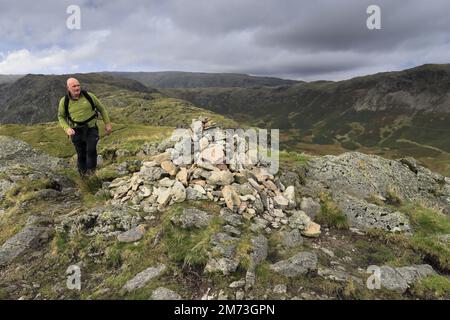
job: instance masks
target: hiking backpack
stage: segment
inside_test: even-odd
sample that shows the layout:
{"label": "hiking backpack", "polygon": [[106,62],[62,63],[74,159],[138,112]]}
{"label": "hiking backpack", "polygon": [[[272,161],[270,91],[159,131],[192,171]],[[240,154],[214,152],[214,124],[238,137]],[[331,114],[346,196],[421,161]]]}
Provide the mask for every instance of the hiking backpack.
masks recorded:
{"label": "hiking backpack", "polygon": [[98,112],[96,108],[93,100],[86,90],[81,90],[81,94],[87,99],[91,106],[94,113],[91,117],[86,120],[81,122],[75,121],[71,118],[68,110],[69,104],[69,93],[65,95],[64,103],[65,115],[71,122],[76,124],[80,126],[83,126],[93,119],[98,117]]}

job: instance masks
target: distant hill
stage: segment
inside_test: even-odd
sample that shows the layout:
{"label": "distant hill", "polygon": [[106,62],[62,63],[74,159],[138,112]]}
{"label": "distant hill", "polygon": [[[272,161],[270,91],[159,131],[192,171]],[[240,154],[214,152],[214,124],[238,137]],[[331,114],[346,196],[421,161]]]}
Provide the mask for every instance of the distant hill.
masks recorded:
{"label": "distant hill", "polygon": [[105,72],[105,74],[110,74],[139,81],[148,86],[156,88],[191,88],[224,87],[243,87],[266,86],[273,86],[299,83],[299,81],[282,79],[271,77],[267,77],[251,76],[246,74],[234,73],[210,73],[190,72],[169,71],[165,72]]}
{"label": "distant hill", "polygon": [[6,83],[11,83],[23,77],[23,75],[1,75],[0,73],[0,85]]}
{"label": "distant hill", "polygon": [[[209,116],[222,123],[234,124],[234,122],[214,113],[194,106],[189,102],[167,97],[156,89],[150,88],[135,80],[95,73],[79,74],[70,75],[80,80],[82,87],[95,93],[107,107],[111,114],[114,122],[125,123],[129,122],[147,124],[173,126],[188,121],[187,115],[194,117],[201,115]],[[0,85],[0,124],[35,124],[57,120],[57,109],[60,98],[66,94],[66,80],[69,75],[35,75],[29,74],[12,83]]]}
{"label": "distant hill", "polygon": [[417,156],[434,156],[450,151],[450,64],[444,65],[426,65],[398,72],[386,72],[337,82],[327,81],[320,81],[273,87],[241,88],[216,88],[166,89],[162,91],[174,97],[190,101],[196,105],[227,116],[239,121],[246,121],[259,126],[291,130],[287,139],[293,148],[297,142],[307,142],[319,144],[336,144],[348,149],[357,149],[363,147],[382,147],[409,150]]}

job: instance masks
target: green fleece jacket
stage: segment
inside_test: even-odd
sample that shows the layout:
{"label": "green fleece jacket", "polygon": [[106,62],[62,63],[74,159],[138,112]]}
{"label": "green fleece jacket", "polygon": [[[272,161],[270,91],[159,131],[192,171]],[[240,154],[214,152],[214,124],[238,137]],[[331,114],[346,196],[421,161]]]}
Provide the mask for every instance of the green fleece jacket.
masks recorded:
{"label": "green fleece jacket", "polygon": [[[69,103],[68,110],[72,119],[78,122],[82,122],[86,120],[92,116],[94,112],[88,100],[84,97],[81,93],[78,100],[69,99]],[[58,114],[58,119],[61,126],[65,131],[69,128],[77,127],[77,125],[70,123],[65,114],[64,101],[65,97],[62,97],[59,103]],[[100,113],[105,124],[110,123],[110,119],[108,113],[106,109],[96,96],[93,93],[89,92],[87,93],[91,96],[96,108]],[[88,122],[88,127],[94,127],[96,124],[96,118],[95,118]]]}

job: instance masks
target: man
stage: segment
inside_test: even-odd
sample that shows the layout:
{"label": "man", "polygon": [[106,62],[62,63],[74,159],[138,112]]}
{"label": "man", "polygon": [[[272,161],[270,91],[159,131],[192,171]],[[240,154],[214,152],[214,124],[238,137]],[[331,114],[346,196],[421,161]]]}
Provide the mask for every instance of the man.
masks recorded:
{"label": "man", "polygon": [[78,80],[70,77],[67,81],[67,95],[61,99],[59,103],[58,114],[59,123],[70,138],[75,147],[77,154],[77,166],[79,174],[83,177],[91,174],[95,172],[97,164],[97,145],[99,138],[99,132],[97,124],[97,111],[99,111],[105,124],[105,130],[107,134],[111,133],[112,128],[108,113],[105,108],[94,94],[86,91],[82,90]]}

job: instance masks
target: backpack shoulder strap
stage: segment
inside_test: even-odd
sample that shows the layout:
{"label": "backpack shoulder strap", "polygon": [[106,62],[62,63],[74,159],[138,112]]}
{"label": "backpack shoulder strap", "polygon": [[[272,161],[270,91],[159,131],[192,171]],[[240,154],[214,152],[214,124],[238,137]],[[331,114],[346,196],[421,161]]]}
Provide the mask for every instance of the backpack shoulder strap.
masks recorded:
{"label": "backpack shoulder strap", "polygon": [[81,92],[85,97],[91,105],[93,111],[97,112],[95,104],[92,98],[86,90],[81,90]]}
{"label": "backpack shoulder strap", "polygon": [[68,109],[69,103],[69,97],[67,93],[64,98],[64,105],[65,115],[66,117],[70,117]]}

